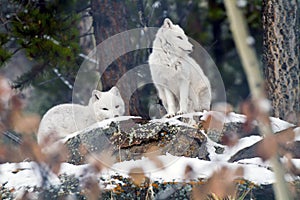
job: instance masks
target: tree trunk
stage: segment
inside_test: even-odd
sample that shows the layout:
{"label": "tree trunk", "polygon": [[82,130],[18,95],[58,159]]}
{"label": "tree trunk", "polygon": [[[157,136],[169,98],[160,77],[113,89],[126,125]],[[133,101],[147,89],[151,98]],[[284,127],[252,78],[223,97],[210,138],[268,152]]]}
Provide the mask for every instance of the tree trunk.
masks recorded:
{"label": "tree trunk", "polygon": [[299,103],[300,94],[299,83],[300,85],[299,79],[300,75],[299,68],[299,42],[300,38],[299,31],[299,6],[296,0],[263,0],[263,20],[262,20],[264,31],[263,40],[264,50],[263,57],[264,73],[266,81],[266,86],[267,94],[272,106],[272,111],[271,115],[284,119],[291,122],[296,123],[299,121],[300,108]]}
{"label": "tree trunk", "polygon": [[[91,0],[92,11],[94,32],[96,41],[96,45],[98,45],[105,40],[114,35],[122,32],[128,30],[128,25],[126,15],[126,8],[125,1],[115,0]],[[132,66],[133,62],[133,57],[129,53],[115,60],[103,73],[101,78],[103,89],[105,91],[109,89],[117,83],[120,78],[129,70],[128,66]],[[126,110],[126,115],[141,115],[138,110],[140,106],[138,105],[140,104],[136,93],[135,93],[130,97],[127,91],[131,91],[130,88],[135,88],[136,84],[134,80],[127,80],[126,84],[118,85],[120,92],[125,102]],[[118,47],[125,47],[128,38],[124,38],[124,44],[112,44],[114,45],[118,45]],[[99,66],[99,72],[102,72],[103,66]],[[130,99],[130,103],[126,99]],[[101,59],[106,59],[104,58],[98,58]]]}

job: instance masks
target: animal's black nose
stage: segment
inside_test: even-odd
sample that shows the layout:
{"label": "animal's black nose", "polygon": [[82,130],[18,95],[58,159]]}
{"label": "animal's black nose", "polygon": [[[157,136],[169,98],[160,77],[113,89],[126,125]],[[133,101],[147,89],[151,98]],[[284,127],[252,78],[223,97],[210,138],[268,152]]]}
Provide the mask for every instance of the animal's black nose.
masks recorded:
{"label": "animal's black nose", "polygon": [[119,115],[114,115],[114,117],[119,117]]}

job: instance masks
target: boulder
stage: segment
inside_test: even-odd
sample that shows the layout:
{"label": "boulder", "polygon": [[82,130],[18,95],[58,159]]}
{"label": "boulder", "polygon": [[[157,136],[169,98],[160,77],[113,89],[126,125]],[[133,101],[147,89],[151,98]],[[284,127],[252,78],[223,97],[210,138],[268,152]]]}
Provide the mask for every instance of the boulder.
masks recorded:
{"label": "boulder", "polygon": [[107,126],[105,127],[100,126],[93,129],[87,129],[80,132],[75,136],[68,139],[65,143],[70,153],[69,152],[68,162],[75,164],[81,164],[85,162],[86,155],[93,153],[99,154],[103,152],[110,152],[113,157],[118,161],[121,161],[134,159],[139,159],[155,150],[155,155],[163,155],[167,153],[177,156],[183,156],[202,159],[209,160],[206,145],[207,139],[202,130],[179,123],[177,124],[160,121],[150,121],[138,119],[128,119],[120,121],[112,122]]}

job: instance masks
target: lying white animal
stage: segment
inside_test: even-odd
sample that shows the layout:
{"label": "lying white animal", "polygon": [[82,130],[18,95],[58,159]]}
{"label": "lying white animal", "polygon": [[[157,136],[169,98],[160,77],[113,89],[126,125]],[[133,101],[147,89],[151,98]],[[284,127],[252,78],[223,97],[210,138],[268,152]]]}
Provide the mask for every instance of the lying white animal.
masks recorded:
{"label": "lying white animal", "polygon": [[106,119],[120,116],[125,113],[125,105],[117,87],[113,87],[107,92],[103,92],[96,90],[94,90],[87,106],[76,104],[63,104],[55,106],[48,111],[46,113],[43,117],[40,124],[37,135],[37,140],[39,144],[43,145],[52,143],[72,133],[85,128],[91,125],[96,122]]}

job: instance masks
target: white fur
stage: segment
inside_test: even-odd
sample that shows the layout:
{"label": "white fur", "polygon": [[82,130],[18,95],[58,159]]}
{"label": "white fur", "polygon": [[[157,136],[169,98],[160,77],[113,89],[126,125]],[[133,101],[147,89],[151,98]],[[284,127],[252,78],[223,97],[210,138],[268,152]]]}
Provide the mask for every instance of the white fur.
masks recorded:
{"label": "white fur", "polygon": [[173,24],[170,19],[166,18],[164,21],[163,25],[157,32],[153,45],[153,50],[149,57],[149,62],[152,78],[158,93],[159,97],[167,111],[167,116],[171,116],[184,113],[202,111],[203,109],[208,110],[210,109],[211,99],[211,91],[210,82],[203,72],[201,68],[192,57],[189,56],[193,49],[193,45],[189,41],[183,30],[177,25]]}
{"label": "white fur", "polygon": [[72,133],[85,128],[89,126],[98,121],[123,115],[125,112],[125,105],[123,100],[119,92],[118,88],[113,87],[107,92],[101,92],[97,90],[94,90],[87,106],[76,104],[63,104],[55,106],[48,111],[46,113],[43,117],[40,124],[37,136],[38,144],[50,144]]}

